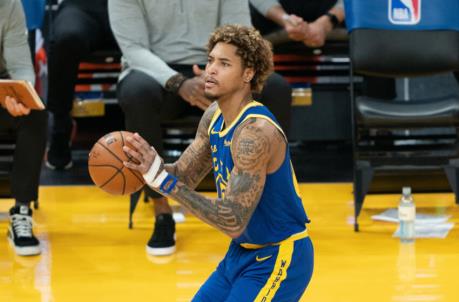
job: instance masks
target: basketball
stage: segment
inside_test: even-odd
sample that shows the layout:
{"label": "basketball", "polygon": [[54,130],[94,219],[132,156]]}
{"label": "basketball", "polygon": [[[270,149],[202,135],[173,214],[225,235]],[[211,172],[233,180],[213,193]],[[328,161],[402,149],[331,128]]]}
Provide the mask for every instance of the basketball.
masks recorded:
{"label": "basketball", "polygon": [[97,141],[90,151],[88,161],[88,168],[91,179],[98,187],[111,194],[118,195],[130,194],[136,192],[144,186],[144,180],[141,174],[137,171],[128,168],[124,166],[123,161],[136,161],[123,151],[123,146],[127,146],[133,149],[135,148],[127,142],[126,138],[134,134],[126,131],[116,131],[105,135]]}

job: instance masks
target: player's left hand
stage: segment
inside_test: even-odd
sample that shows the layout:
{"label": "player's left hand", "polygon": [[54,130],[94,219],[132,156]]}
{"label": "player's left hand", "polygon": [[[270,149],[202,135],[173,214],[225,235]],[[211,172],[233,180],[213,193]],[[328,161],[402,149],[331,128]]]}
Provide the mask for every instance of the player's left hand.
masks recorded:
{"label": "player's left hand", "polygon": [[204,95],[205,74],[204,70],[200,69],[197,65],[193,65],[193,72],[195,75],[194,77],[186,80],[184,82],[178,90],[178,94],[187,102],[191,105],[198,107],[204,111],[208,108],[212,102]]}
{"label": "player's left hand", "polygon": [[135,134],[126,138],[127,142],[128,142],[136,149],[132,149],[127,146],[123,146],[123,151],[136,160],[139,163],[137,164],[131,161],[129,162],[124,161],[124,164],[127,168],[139,171],[142,175],[147,173],[155,160],[156,157],[159,157],[162,167],[163,165],[163,161],[158,154],[154,148],[144,139],[137,133]]}
{"label": "player's left hand", "polygon": [[5,98],[4,105],[5,109],[9,112],[9,114],[15,117],[26,115],[30,114],[30,109],[26,107],[21,103],[17,101],[14,97],[6,96]]}

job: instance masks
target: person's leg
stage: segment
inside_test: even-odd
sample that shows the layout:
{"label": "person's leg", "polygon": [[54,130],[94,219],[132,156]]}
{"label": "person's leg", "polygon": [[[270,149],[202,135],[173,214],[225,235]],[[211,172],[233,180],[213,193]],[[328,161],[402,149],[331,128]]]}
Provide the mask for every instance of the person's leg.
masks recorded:
{"label": "person's leg", "polygon": [[292,95],[291,97],[292,90],[290,85],[280,74],[274,73],[269,76],[261,93],[261,95],[254,95],[255,99],[258,100],[268,107],[268,108],[274,115],[280,124],[286,135],[288,136],[290,126]]}
{"label": "person's leg", "polygon": [[268,34],[283,29],[279,25],[272,21],[268,19],[260,13],[250,4],[249,7],[250,9],[251,21],[254,27],[258,30],[259,30],[262,35],[266,35]]}
{"label": "person's leg", "polygon": [[311,241],[308,237],[292,242],[287,242],[283,243],[279,246],[272,246],[257,250],[248,250],[244,258],[251,263],[246,266],[244,270],[233,284],[231,291],[225,301],[230,302],[261,301],[298,301],[301,297],[310,281],[313,269],[313,250]]}
{"label": "person's leg", "polygon": [[40,249],[39,242],[32,232],[32,211],[30,207],[30,202],[38,200],[38,189],[41,166],[46,144],[47,122],[47,111],[32,111],[29,115],[15,118],[10,115],[4,109],[0,109],[0,117],[2,128],[6,126],[14,130],[16,135],[16,145],[13,160],[13,166],[11,174],[11,185],[13,198],[15,199],[15,205],[9,210],[10,218],[10,224],[8,230],[8,238],[15,251],[19,255],[35,255],[40,253]]}
{"label": "person's leg", "polygon": [[[306,22],[312,22],[325,13],[336,3],[336,0],[280,0],[279,2],[285,11],[289,14],[294,14],[298,16],[303,18]],[[257,11],[251,4],[250,9],[252,23],[255,28],[259,30],[262,35],[266,35],[275,31],[283,29],[282,27],[272,21],[268,19]]]}
{"label": "person's leg", "polygon": [[26,116],[16,118],[17,122],[16,147],[15,151],[13,168],[11,176],[12,182],[12,191],[13,195],[18,202],[24,204],[37,200],[38,196],[38,188],[41,169],[46,143],[47,125],[48,111],[38,111],[32,110],[30,114]]}
{"label": "person's leg", "polygon": [[53,124],[51,133],[50,146],[48,154],[47,166],[54,169],[68,169],[72,166],[70,147],[70,141],[72,126],[71,112],[74,95],[74,87],[76,82],[79,64],[81,59],[89,54],[95,47],[103,36],[99,20],[74,6],[66,6],[64,2],[53,23],[53,35],[51,39],[49,47],[48,77],[48,107],[53,117]]}
{"label": "person's leg", "polygon": [[232,281],[240,270],[239,265],[239,258],[241,250],[239,246],[233,242],[231,242],[228,250],[224,258],[219,264],[217,268],[200,288],[193,298],[192,302],[222,302],[226,300],[232,288]]}
{"label": "person's leg", "polygon": [[192,300],[194,302],[222,302],[226,300],[231,289],[231,285],[221,270],[217,268],[212,274],[200,288]]}
{"label": "person's leg", "polygon": [[284,9],[288,14],[294,14],[298,16],[303,18],[305,21],[310,22],[314,21],[325,13],[329,10],[336,4],[337,0],[307,0],[309,1],[301,0],[279,0],[280,3]]}
{"label": "person's leg", "polygon": [[[124,113],[125,118],[126,130],[133,132],[137,132],[162,155],[163,151],[161,120],[175,117],[172,115],[180,115],[183,101],[176,97],[168,96],[164,89],[154,79],[142,72],[138,71],[132,71],[117,85],[117,94],[119,103]],[[172,211],[166,199],[157,193],[147,188],[149,196],[154,199],[155,214],[156,218],[154,231],[146,247],[149,254],[156,255],[166,255],[175,252],[175,224],[172,217]]]}
{"label": "person's leg", "polygon": [[[293,243],[293,250],[290,262],[286,272],[287,276],[284,280],[283,279],[274,295],[272,293],[273,301],[299,301],[304,293],[312,277],[314,266],[314,254],[312,242],[309,237],[298,240]],[[261,301],[263,296],[269,296],[268,286],[264,288],[265,292],[261,291],[258,296],[261,299],[255,301]],[[269,280],[274,282],[270,284],[272,286],[276,279],[272,274]]]}

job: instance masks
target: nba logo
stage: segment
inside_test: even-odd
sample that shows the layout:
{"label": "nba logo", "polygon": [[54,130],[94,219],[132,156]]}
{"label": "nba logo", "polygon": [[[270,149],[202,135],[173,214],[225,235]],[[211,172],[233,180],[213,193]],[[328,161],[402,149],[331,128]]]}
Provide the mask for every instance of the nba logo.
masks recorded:
{"label": "nba logo", "polygon": [[389,21],[393,24],[402,25],[413,25],[419,23],[421,16],[421,0],[389,0],[389,9],[388,13],[389,17]]}

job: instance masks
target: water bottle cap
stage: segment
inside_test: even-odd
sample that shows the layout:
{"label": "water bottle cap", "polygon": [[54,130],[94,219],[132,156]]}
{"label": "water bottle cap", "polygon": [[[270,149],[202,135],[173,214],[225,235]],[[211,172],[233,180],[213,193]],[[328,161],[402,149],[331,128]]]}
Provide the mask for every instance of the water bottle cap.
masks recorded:
{"label": "water bottle cap", "polygon": [[402,194],[405,195],[411,195],[411,187],[403,187],[402,190]]}

